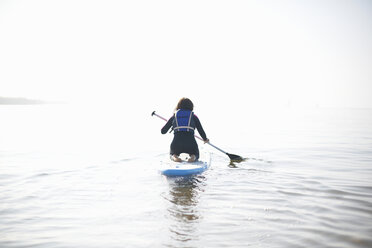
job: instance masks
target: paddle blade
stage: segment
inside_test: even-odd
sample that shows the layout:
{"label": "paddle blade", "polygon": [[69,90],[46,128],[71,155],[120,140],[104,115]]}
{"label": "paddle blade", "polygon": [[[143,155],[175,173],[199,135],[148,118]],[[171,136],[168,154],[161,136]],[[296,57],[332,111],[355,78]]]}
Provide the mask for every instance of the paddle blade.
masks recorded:
{"label": "paddle blade", "polygon": [[240,162],[245,161],[243,160],[245,159],[240,156],[233,154],[226,153],[229,157],[231,161],[236,162]]}

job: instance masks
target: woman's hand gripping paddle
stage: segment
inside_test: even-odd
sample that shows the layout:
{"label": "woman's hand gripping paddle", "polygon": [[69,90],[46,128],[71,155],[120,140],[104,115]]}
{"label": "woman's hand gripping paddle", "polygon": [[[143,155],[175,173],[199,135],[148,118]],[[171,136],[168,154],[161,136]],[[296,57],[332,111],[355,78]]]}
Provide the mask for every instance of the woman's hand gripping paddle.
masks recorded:
{"label": "woman's hand gripping paddle", "polygon": [[[245,159],[240,156],[233,154],[228,153],[217,147],[209,142],[206,143],[208,144],[221,152],[225,153],[230,159],[233,162],[241,162]],[[155,111],[153,111],[152,114],[153,117],[154,115],[161,119],[165,121],[168,121],[165,118],[155,113]],[[197,138],[202,141],[205,141],[202,138],[196,135],[193,135]]]}

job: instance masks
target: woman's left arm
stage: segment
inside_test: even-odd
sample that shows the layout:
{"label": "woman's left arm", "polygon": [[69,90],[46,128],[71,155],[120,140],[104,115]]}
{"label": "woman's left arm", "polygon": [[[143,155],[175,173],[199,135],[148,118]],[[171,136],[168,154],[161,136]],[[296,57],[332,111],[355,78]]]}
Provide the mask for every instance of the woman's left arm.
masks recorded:
{"label": "woman's left arm", "polygon": [[167,133],[170,128],[171,127],[173,122],[174,116],[172,116],[163,127],[161,130],[162,135],[163,134]]}

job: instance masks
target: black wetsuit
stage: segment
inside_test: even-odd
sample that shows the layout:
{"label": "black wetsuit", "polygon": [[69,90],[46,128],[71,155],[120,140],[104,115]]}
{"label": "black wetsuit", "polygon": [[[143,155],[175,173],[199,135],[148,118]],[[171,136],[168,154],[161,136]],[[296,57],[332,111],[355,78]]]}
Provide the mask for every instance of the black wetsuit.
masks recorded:
{"label": "black wetsuit", "polygon": [[[174,137],[172,142],[170,146],[170,154],[179,156],[181,152],[182,153],[187,153],[191,155],[195,155],[197,160],[199,157],[199,151],[197,143],[194,136],[194,131],[192,130],[190,131],[174,131]],[[194,121],[195,125],[195,127],[198,131],[201,137],[205,140],[207,139],[206,135],[199,120],[197,116],[193,114],[192,117]],[[173,124],[175,116],[174,116],[169,119],[165,125],[161,130],[161,133],[164,134],[173,126]]]}

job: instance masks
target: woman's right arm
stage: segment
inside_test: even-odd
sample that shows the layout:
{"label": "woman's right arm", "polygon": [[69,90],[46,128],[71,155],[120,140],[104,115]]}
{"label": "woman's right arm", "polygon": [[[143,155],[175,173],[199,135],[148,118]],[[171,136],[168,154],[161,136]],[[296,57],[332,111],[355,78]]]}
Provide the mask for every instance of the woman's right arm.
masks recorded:
{"label": "woman's right arm", "polygon": [[196,115],[194,115],[195,119],[195,121],[196,127],[204,142],[207,143],[209,142],[209,140],[206,135],[204,130],[199,119]]}
{"label": "woman's right arm", "polygon": [[161,130],[162,135],[163,134],[167,133],[170,128],[171,127],[173,122],[174,116],[172,116],[163,127]]}

